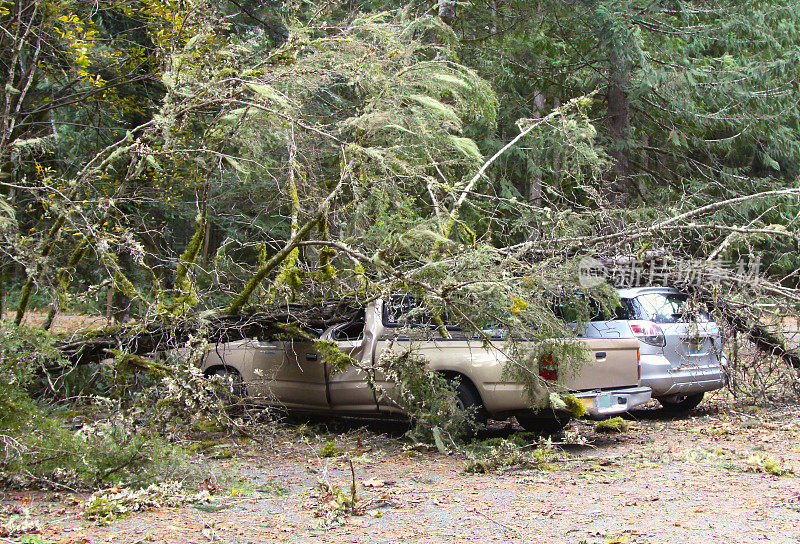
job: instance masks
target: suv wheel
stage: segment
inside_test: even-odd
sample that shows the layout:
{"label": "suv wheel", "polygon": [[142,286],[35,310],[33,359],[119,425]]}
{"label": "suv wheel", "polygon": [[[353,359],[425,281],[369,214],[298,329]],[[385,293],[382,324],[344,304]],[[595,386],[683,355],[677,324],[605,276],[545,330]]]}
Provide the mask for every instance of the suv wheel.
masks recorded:
{"label": "suv wheel", "polygon": [[692,394],[657,398],[665,411],[679,414],[688,412],[697,407],[704,398],[704,392]]}

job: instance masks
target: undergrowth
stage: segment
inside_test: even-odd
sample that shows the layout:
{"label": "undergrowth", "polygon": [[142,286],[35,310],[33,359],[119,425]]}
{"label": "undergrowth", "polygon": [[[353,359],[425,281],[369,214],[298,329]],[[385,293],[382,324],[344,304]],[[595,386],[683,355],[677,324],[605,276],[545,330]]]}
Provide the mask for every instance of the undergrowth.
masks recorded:
{"label": "undergrowth", "polygon": [[96,492],[85,502],[83,509],[85,518],[100,525],[104,525],[135,512],[143,511],[161,507],[175,507],[188,503],[207,502],[210,498],[210,493],[205,488],[199,492],[188,491],[186,487],[179,482],[168,481],[157,484],[153,484],[137,490],[115,487]]}
{"label": "undergrowth", "polygon": [[630,424],[620,416],[617,416],[597,422],[594,427],[594,430],[599,433],[605,433],[609,434],[626,432],[629,428]]}
{"label": "undergrowth", "polygon": [[[194,485],[208,476],[197,455],[177,443],[187,437],[192,423],[199,419],[227,417],[210,392],[197,387],[195,374],[176,368],[169,376],[155,375],[124,395],[107,394],[115,382],[130,383],[123,372],[113,366],[98,365],[98,371],[107,374],[100,380],[93,379],[91,394],[68,398],[57,396],[53,382],[65,383],[64,374],[82,375],[74,372],[55,345],[55,338],[39,329],[0,324],[0,487],[62,489],[76,491],[117,485],[141,488],[162,481],[165,475]],[[96,386],[101,382],[112,385],[107,389]]]}

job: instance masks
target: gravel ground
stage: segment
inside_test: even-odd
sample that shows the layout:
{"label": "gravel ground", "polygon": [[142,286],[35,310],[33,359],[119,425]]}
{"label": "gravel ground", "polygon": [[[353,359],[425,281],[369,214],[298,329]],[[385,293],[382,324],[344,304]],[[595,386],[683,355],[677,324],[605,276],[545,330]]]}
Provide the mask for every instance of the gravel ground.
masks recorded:
{"label": "gravel ground", "polygon": [[[271,444],[248,449],[235,459],[215,461],[217,468],[234,463],[247,482],[241,490],[217,492],[211,504],[159,509],[130,515],[101,528],[81,518],[80,497],[39,493],[1,493],[3,511],[8,513],[25,503],[42,529],[30,542],[201,543],[327,542],[338,543],[470,543],[491,542],[648,543],[703,542],[726,543],[800,543],[800,479],[792,473],[778,476],[767,471],[789,470],[800,474],[800,426],[795,405],[768,409],[738,406],[730,401],[710,401],[685,419],[666,418],[659,410],[645,409],[631,413],[631,429],[615,436],[596,434],[591,421],[572,422],[567,437],[577,443],[554,446],[559,452],[545,470],[509,468],[485,474],[466,474],[463,454],[445,455],[429,451],[407,451],[398,429],[378,424],[362,430],[357,423],[347,426],[335,439],[345,454],[333,459],[318,456],[326,438],[296,432],[276,435]],[[329,491],[338,487],[347,498],[353,481],[348,459],[352,459],[359,504],[366,507],[359,515],[348,515]],[[505,438],[515,431],[507,423],[488,430],[485,437]],[[0,540],[20,543],[19,537]]]}

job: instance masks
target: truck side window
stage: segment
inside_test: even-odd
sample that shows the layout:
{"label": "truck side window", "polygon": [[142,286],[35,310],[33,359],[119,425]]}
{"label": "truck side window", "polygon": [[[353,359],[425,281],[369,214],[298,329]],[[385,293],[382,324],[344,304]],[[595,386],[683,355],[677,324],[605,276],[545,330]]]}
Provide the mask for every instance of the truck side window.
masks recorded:
{"label": "truck side window", "polygon": [[[383,325],[387,327],[417,327],[436,328],[435,321],[431,313],[426,309],[419,306],[413,295],[393,295],[384,303],[383,316]],[[452,324],[446,311],[440,316],[448,331],[457,331],[461,330],[459,326]]]}
{"label": "truck side window", "polygon": [[361,311],[352,322],[345,324],[333,330],[331,336],[332,340],[337,341],[359,340],[363,337],[365,322],[365,315],[363,311]]}
{"label": "truck side window", "polygon": [[383,318],[383,324],[388,327],[409,326],[419,326],[421,322],[419,313],[420,311],[413,296],[409,295],[393,295],[384,303]]}

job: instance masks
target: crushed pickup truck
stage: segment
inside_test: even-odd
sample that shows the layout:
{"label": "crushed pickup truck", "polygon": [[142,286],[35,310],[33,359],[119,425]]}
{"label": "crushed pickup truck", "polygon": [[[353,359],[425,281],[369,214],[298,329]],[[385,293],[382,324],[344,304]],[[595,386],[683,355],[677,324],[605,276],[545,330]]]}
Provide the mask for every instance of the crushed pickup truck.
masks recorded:
{"label": "crushed pickup truck", "polygon": [[[440,337],[421,340],[408,338],[407,328],[400,326],[399,307],[377,300],[370,303],[351,322],[330,327],[319,335],[320,340],[331,341],[358,364],[334,373],[319,352],[314,340],[242,340],[214,345],[202,360],[201,368],[205,374],[223,376],[233,383],[238,393],[260,398],[290,410],[327,414],[396,417],[403,414],[392,395],[393,385],[379,369],[378,359],[385,350],[401,352],[413,346],[414,352],[424,357],[431,368],[456,381],[459,402],[465,407],[474,406],[483,418],[503,419],[514,416],[524,428],[537,431],[556,431],[570,418],[568,413],[551,409],[534,411],[523,384],[509,380],[504,370],[509,359],[494,343],[474,338],[458,337],[458,330]],[[564,377],[558,385],[569,390],[594,417],[619,414],[651,399],[651,389],[639,385],[639,355],[637,339],[575,339],[585,345],[591,361],[583,365],[575,376]],[[542,368],[542,377],[548,380],[555,379],[554,370]],[[373,372],[375,388],[368,385],[366,371]],[[376,389],[387,394],[378,395]]]}

